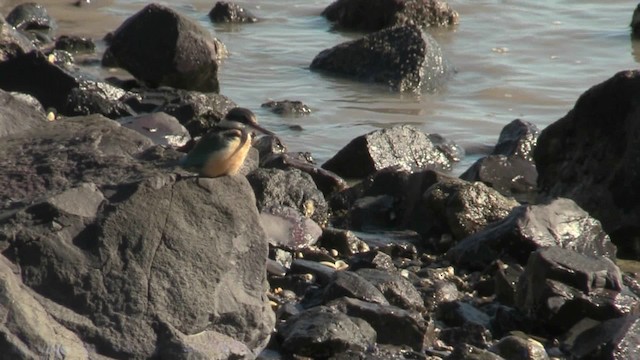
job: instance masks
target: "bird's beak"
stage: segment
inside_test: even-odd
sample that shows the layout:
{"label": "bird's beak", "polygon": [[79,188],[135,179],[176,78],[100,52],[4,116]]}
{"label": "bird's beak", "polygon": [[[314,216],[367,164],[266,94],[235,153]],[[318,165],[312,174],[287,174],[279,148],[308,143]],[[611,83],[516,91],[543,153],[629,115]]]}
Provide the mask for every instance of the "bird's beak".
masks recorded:
{"label": "bird's beak", "polygon": [[275,133],[264,128],[257,124],[249,124],[250,127],[264,134],[269,135],[274,135],[275,137]]}

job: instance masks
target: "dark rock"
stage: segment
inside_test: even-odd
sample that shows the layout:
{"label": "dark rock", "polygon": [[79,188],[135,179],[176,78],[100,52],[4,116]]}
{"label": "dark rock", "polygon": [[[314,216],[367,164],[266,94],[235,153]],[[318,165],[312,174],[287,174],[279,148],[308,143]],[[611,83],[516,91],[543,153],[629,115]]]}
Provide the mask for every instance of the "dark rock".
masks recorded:
{"label": "dark rock", "polygon": [[516,119],[503,128],[497,143],[491,155],[482,158],[477,161],[464,173],[459,177],[468,181],[481,181],[497,190],[505,196],[513,196],[520,201],[531,202],[536,198],[537,172],[536,167],[533,161],[533,153],[539,133],[538,127],[531,123]]}
{"label": "dark rock", "polygon": [[420,294],[409,280],[399,274],[376,269],[364,268],[355,272],[368,281],[381,291],[390,304],[406,310],[420,311],[424,310],[424,305],[423,300]]}
{"label": "dark rock", "polygon": [[601,323],[585,331],[578,335],[570,349],[570,353],[576,358],[585,359],[632,359],[640,356],[640,320],[638,315],[626,315],[619,318],[608,320]]}
{"label": "dark rock", "polygon": [[425,289],[420,289],[423,295],[424,302],[431,311],[435,310],[440,304],[459,300],[463,296],[456,286],[452,281],[439,280],[435,280],[432,286]]}
{"label": "dark rock", "polygon": [[91,182],[101,185],[114,185],[138,180],[144,177],[157,174],[158,170],[153,163],[145,163],[132,159],[142,151],[151,148],[153,144],[149,139],[131,130],[120,126],[117,122],[96,115],[87,117],[70,118],[63,121],[50,122],[7,138],[0,145],[0,166],[4,171],[0,172],[0,204],[4,207],[13,207],[22,204],[28,204],[44,195],[56,193],[68,188]]}
{"label": "dark rock", "polygon": [[532,252],[527,265],[518,283],[516,295],[516,306],[531,318],[543,323],[550,331],[555,333],[567,330],[581,319],[586,317],[597,320],[605,320],[621,316],[628,311],[620,307],[618,303],[620,299],[619,294],[622,289],[621,273],[617,266],[608,258],[583,255],[574,251],[554,246]]}
{"label": "dark rock", "polygon": [[[11,94],[15,99],[20,101],[30,106],[42,114],[43,114],[47,113],[41,104],[36,98],[31,95],[25,93],[17,92],[12,92],[8,93]],[[51,120],[48,117],[47,120]]]}
{"label": "dark rock", "polygon": [[282,347],[286,350],[295,354],[317,358],[325,358],[335,354],[349,350],[363,351],[375,342],[375,331],[364,322],[355,323],[350,317],[336,310],[321,306],[306,311],[294,316],[278,329],[279,335],[283,338]]}
{"label": "dark rock", "polygon": [[462,344],[455,347],[453,352],[444,359],[448,360],[505,360],[502,357],[489,351],[472,345],[466,344]]}
{"label": "dark rock", "polygon": [[375,0],[371,1],[361,0],[337,0],[327,7],[322,13],[329,21],[335,22],[341,27],[354,30],[373,31],[400,24],[412,23],[423,27],[432,26],[444,26],[457,24],[459,16],[457,12],[451,9],[445,2],[438,0]]}
{"label": "dark rock", "polygon": [[493,277],[495,295],[497,300],[503,304],[511,306],[515,304],[515,297],[517,282],[524,270],[519,264],[506,264],[500,261],[497,261],[498,268]]}
{"label": "dark rock", "polygon": [[32,106],[16,98],[11,94],[0,89],[0,138],[3,137],[13,135],[29,129],[38,127],[46,123],[47,121],[43,113],[39,111]]}
{"label": "dark rock", "polygon": [[344,177],[351,178],[360,178],[365,177],[379,170],[392,166],[399,166],[407,170],[421,170],[427,168],[442,170],[451,170],[452,163],[443,152],[433,145],[427,134],[409,125],[403,125],[381,130],[377,130],[355,138],[322,166],[324,168]]}
{"label": "dark rock", "polygon": [[50,300],[40,298],[30,289],[22,284],[19,273],[14,264],[10,263],[4,256],[0,256],[0,304],[0,312],[7,315],[3,317],[0,327],[0,346],[3,350],[1,356],[7,359],[52,358],[58,357],[63,358],[65,354],[84,358],[96,357],[96,353],[85,346],[80,338],[48,313],[42,302],[50,303]]}
{"label": "dark rock", "polygon": [[369,247],[365,242],[361,240],[350,231],[342,229],[330,228],[325,228],[319,242],[321,246],[327,249],[334,249],[344,256],[351,256],[360,252],[369,251]]}
{"label": "dark rock", "polygon": [[282,141],[279,137],[272,135],[265,135],[257,138],[253,141],[253,146],[259,151],[260,157],[260,162],[261,166],[264,166],[265,160],[271,157],[276,157],[283,154],[287,153],[287,147]]}
{"label": "dark rock", "polygon": [[284,206],[277,206],[263,209],[260,215],[262,224],[268,237],[270,245],[292,251],[296,251],[315,244],[322,234],[322,230],[319,225],[309,218],[302,216],[297,209]]}
{"label": "dark rock", "polygon": [[291,273],[304,274],[308,273],[312,274],[316,277],[317,281],[320,285],[325,285],[329,283],[332,279],[336,271],[334,268],[323,265],[317,262],[303,259],[296,259],[292,262],[290,271]]}
{"label": "dark rock", "polygon": [[386,360],[390,359],[399,360],[426,360],[428,359],[422,352],[416,351],[407,346],[400,346],[384,344],[376,344],[376,346],[359,352],[349,350],[345,352],[332,356],[327,360]]}
{"label": "dark rock", "polygon": [[533,161],[533,153],[535,149],[537,141],[540,131],[536,125],[529,122],[517,119],[507,125],[502,129],[498,140],[492,152],[492,155],[503,155],[509,157],[513,157],[529,161]]}
{"label": "dark rock", "polygon": [[273,112],[280,115],[290,116],[294,115],[299,116],[303,115],[307,115],[311,113],[311,109],[305,104],[300,101],[284,100],[280,101],[269,101],[261,105],[261,107],[269,108]]}
{"label": "dark rock", "polygon": [[[325,196],[329,196],[334,193],[346,189],[348,186],[345,180],[336,174],[330,171],[317,166],[306,161],[301,160],[290,153],[283,153],[279,154],[273,154],[264,158],[261,156],[261,166],[265,168],[275,168],[285,170],[293,168],[297,169],[310,175],[318,188]],[[270,137],[262,137],[267,139]]]}
{"label": "dark rock", "polygon": [[632,37],[636,37],[640,36],[640,3],[636,8],[633,13],[632,18],[630,25],[632,32]]}
{"label": "dark rock", "polygon": [[439,319],[440,319],[450,326],[464,327],[470,324],[474,324],[479,325],[487,329],[491,330],[490,317],[485,313],[479,310],[472,305],[461,301],[455,301],[442,303],[438,306]]}
{"label": "dark rock", "polygon": [[248,175],[247,178],[252,186],[256,195],[258,209],[262,210],[279,206],[287,206],[297,209],[300,213],[322,225],[326,224],[328,217],[328,206],[322,194],[317,188],[309,175],[295,169],[285,171],[277,169],[257,169]]}
{"label": "dark rock", "polygon": [[388,304],[383,304],[373,303],[351,298],[343,297],[330,302],[327,306],[338,309],[350,316],[363,319],[373,327],[377,333],[377,342],[382,344],[403,345],[408,346],[417,351],[421,351],[425,345],[428,346],[431,344],[425,344],[425,337],[429,330],[426,323],[418,313],[410,312]]}
{"label": "dark rock", "polygon": [[15,29],[12,25],[5,22],[4,18],[0,14],[0,62],[3,62],[35,50],[35,47],[29,39]]}
{"label": "dark rock", "polygon": [[[258,216],[250,186],[243,177],[225,177],[217,179],[192,179],[175,182],[175,177],[156,170],[156,175],[122,185],[107,186],[118,174],[117,162],[102,175],[98,165],[92,174],[103,190],[85,186],[67,190],[15,213],[4,221],[0,230],[0,238],[10,244],[3,254],[20,266],[24,283],[42,295],[71,310],[84,320],[71,323],[67,316],[62,317],[64,324],[85,342],[85,348],[95,348],[101,355],[122,358],[148,358],[164,349],[198,348],[198,352],[211,353],[207,346],[221,346],[221,341],[228,336],[255,352],[263,348],[274,324],[274,318],[265,296],[265,262],[267,243]],[[127,171],[138,177],[143,176],[144,170],[136,167],[137,160],[127,155],[126,142],[114,135],[134,132],[120,128],[101,133],[102,143],[87,139],[95,148],[91,150],[76,144],[76,148],[87,152],[87,158],[110,146],[122,155],[112,155],[128,165]],[[155,327],[165,323],[177,335],[167,337]],[[97,125],[83,118],[81,124],[86,133]],[[72,162],[53,152],[49,157],[62,163]],[[82,131],[64,133],[80,142]],[[200,341],[209,341],[209,345],[196,345]],[[70,173],[67,185],[75,180]]]}
{"label": "dark rock", "polygon": [[518,203],[514,199],[505,197],[495,190],[488,187],[482,183],[478,182],[473,183],[453,178],[441,178],[441,181],[433,185],[423,194],[422,205],[426,212],[425,218],[430,233],[451,233],[455,239],[462,239],[480,231],[493,222],[504,219]]}
{"label": "dark rock", "polygon": [[469,181],[480,181],[496,190],[505,196],[511,196],[522,202],[533,202],[537,195],[536,188],[537,171],[534,162],[512,157],[507,157],[503,155],[489,155],[478,160],[466,171],[459,178]]}
{"label": "dark rock", "polygon": [[483,326],[475,323],[469,323],[464,326],[456,327],[449,327],[440,330],[440,339],[447,344],[456,348],[468,344],[483,349],[487,348],[492,340],[492,336],[489,330]]}
{"label": "dark rock", "polygon": [[406,231],[385,231],[369,232],[353,231],[353,234],[366,243],[371,250],[378,250],[386,253],[394,257],[416,258],[418,252],[416,247],[420,247],[422,243],[422,239],[420,235],[412,231],[408,230]]}
{"label": "dark rock", "polygon": [[615,259],[615,247],[611,242],[598,221],[593,218],[569,199],[557,199],[548,204],[538,205],[525,205],[517,207],[503,220],[493,224],[460,242],[450,249],[447,256],[456,263],[466,267],[477,268],[484,268],[498,258],[504,258],[508,263],[510,258],[522,265],[526,264],[529,254],[539,248],[558,246],[574,250],[585,255],[604,256]]}
{"label": "dark rock", "polygon": [[93,53],[95,50],[95,44],[92,39],[73,35],[65,35],[58,37],[55,43],[55,48],[60,50],[64,50],[73,53]]}
{"label": "dark rock", "polygon": [[75,60],[73,56],[70,52],[63,50],[54,49],[54,50],[50,52],[47,56],[47,60],[52,63],[62,68],[69,69],[72,67],[75,62]]}
{"label": "dark rock", "polygon": [[6,90],[23,92],[32,95],[38,99],[44,108],[55,108],[61,114],[69,116],[94,114],[99,113],[111,118],[117,118],[134,114],[123,102],[135,95],[102,81],[92,79],[85,74],[73,73],[49,62],[43,54],[38,52],[32,52],[0,63],[0,87]]}
{"label": "dark rock", "polygon": [[185,146],[191,137],[185,127],[180,124],[176,118],[160,111],[156,113],[145,114],[132,117],[122,118],[118,120],[123,126],[134,130],[151,139],[154,144],[179,148]]}
{"label": "dark rock", "polygon": [[540,360],[544,360],[549,359],[549,356],[541,343],[530,338],[525,338],[511,335],[513,336],[508,336],[501,339],[495,344],[488,349],[506,359]]}
{"label": "dark rock", "polygon": [[409,91],[418,92],[435,90],[447,79],[452,71],[437,42],[429,35],[423,32],[417,25],[405,25],[382,30],[359,39],[343,43],[321,52],[314,58],[310,66],[311,69],[348,77],[363,81],[385,84],[395,91]]}
{"label": "dark rock", "polygon": [[224,95],[212,93],[204,93],[164,87],[159,89],[137,88],[129,89],[139,95],[139,99],[133,99],[127,103],[135,110],[139,112],[152,112],[159,111],[164,112],[177,118],[189,131],[192,137],[200,136],[206,133],[228,113],[232,108],[237,107],[235,103]]}
{"label": "dark rock", "polygon": [[382,292],[360,275],[350,271],[335,271],[329,284],[325,287],[323,297],[325,303],[345,296],[358,299],[369,302],[387,305],[389,304]]}
{"label": "dark rock", "polygon": [[637,134],[638,130],[637,114],[640,106],[636,101],[640,91],[640,71],[624,71],[585,92],[567,115],[544,129],[539,136],[534,156],[539,175],[538,184],[542,194],[552,197],[569,197],[602,223],[604,229],[618,247],[620,256],[636,258],[640,252],[640,204],[635,199],[640,198],[640,188],[634,185],[639,180],[640,157]]}
{"label": "dark rock", "polygon": [[46,9],[43,5],[31,2],[18,5],[7,15],[6,19],[7,23],[11,24],[18,30],[32,39],[37,43],[47,43],[52,41],[54,24]]}
{"label": "dark rock", "polygon": [[124,22],[114,33],[104,57],[115,61],[117,65],[125,69],[138,79],[153,87],[162,85],[206,92],[219,92],[219,85],[217,75],[218,66],[216,62],[224,52],[223,45],[211,38],[210,34],[199,27],[196,23],[168,8],[157,4],[150,4]]}
{"label": "dark rock", "polygon": [[229,2],[218,1],[209,13],[209,17],[213,22],[226,23],[253,23],[259,20],[252,14],[237,4]]}
{"label": "dark rock", "polygon": [[381,251],[375,250],[357,254],[349,259],[350,269],[355,270],[362,268],[367,268],[380,269],[388,271],[395,271],[397,270],[392,260],[391,256]]}
{"label": "dark rock", "polygon": [[465,150],[459,145],[452,140],[446,138],[440,134],[434,133],[428,135],[429,138],[434,145],[447,156],[451,162],[459,162],[464,158],[465,154]]}

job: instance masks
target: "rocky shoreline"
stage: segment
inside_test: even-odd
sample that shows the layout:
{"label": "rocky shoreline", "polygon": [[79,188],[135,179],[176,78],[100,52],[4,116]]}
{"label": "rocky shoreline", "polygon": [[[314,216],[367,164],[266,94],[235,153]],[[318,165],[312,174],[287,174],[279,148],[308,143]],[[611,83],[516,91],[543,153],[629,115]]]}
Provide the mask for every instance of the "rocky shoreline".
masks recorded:
{"label": "rocky shoreline", "polygon": [[[226,46],[180,14],[156,3],[145,7],[108,36],[109,48],[100,62],[127,69],[136,79],[93,79],[73,65],[74,54],[95,51],[90,40],[57,35],[44,6],[25,4],[0,19],[0,250],[0,358],[12,359],[590,359],[639,357],[640,274],[619,269],[616,258],[638,259],[640,203],[636,194],[640,165],[637,153],[640,71],[623,71],[586,91],[566,115],[542,131],[522,119],[506,124],[493,151],[457,178],[446,174],[465,154],[461,147],[437,134],[427,134],[407,124],[358,136],[320,167],[309,153],[291,153],[277,137],[267,135],[257,140],[239,175],[202,179],[178,167],[179,159],[236,104],[218,91],[218,61],[226,55]],[[339,28],[371,31],[362,38],[319,52],[309,69],[363,81],[387,84],[393,91],[430,91],[453,74],[438,45],[421,28],[454,25],[460,17],[443,1],[384,1],[338,0],[322,13]],[[212,21],[233,21],[248,26],[261,20],[234,4],[218,3],[209,14]],[[263,105],[278,113],[302,116],[310,111],[301,101],[281,101]]]}

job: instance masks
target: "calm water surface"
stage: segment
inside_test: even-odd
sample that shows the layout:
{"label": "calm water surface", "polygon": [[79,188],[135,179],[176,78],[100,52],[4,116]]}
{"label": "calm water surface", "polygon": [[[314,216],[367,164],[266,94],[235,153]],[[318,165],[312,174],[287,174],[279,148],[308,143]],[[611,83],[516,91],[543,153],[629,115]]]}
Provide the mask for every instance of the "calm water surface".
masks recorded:
{"label": "calm water surface", "polygon": [[[318,15],[332,0],[276,0],[272,1],[236,1],[263,20],[257,24],[213,25],[206,16],[215,1],[182,1],[162,2],[194,19],[225,43],[230,53],[219,69],[221,92],[240,105],[254,110],[265,126],[277,132],[293,151],[311,151],[321,164],[354,137],[376,129],[404,123],[413,124],[430,133],[440,133],[467,148],[468,156],[453,172],[460,173],[495,143],[502,127],[515,118],[527,120],[543,128],[563,116],[585,90],[622,70],[636,68],[640,53],[640,45],[630,39],[628,24],[636,3],[628,1],[549,0],[545,1],[448,1],[460,14],[460,25],[450,28],[428,30],[437,40],[458,73],[437,93],[405,94],[392,93],[383,86],[357,83],[309,72],[308,65],[319,51],[362,35],[357,33],[344,33],[333,31],[330,24]],[[147,1],[92,0],[91,5],[78,8],[71,5],[72,0],[54,1],[41,1],[60,25],[57,33],[90,36],[98,41],[100,55],[104,48],[101,38],[129,16],[146,5]],[[312,115],[298,118],[282,118],[259,107],[265,100],[301,100],[313,109]],[[0,1],[0,12],[6,15],[19,1]],[[87,69],[100,76],[113,75],[102,69]],[[302,125],[303,131],[290,130],[291,125]]]}

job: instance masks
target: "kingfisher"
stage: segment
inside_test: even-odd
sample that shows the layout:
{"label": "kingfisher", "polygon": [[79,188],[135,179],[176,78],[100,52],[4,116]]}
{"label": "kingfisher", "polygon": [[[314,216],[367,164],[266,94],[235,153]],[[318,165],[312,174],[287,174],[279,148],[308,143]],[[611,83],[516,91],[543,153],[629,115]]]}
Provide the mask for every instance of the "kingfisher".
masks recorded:
{"label": "kingfisher", "polygon": [[213,129],[203,136],[190,152],[181,160],[181,166],[187,170],[195,172],[204,177],[216,177],[236,174],[243,164],[252,143],[255,134],[252,130],[258,131],[264,134],[275,135],[274,133],[258,125],[256,117],[252,111],[245,108],[237,107],[230,110],[225,116]]}

